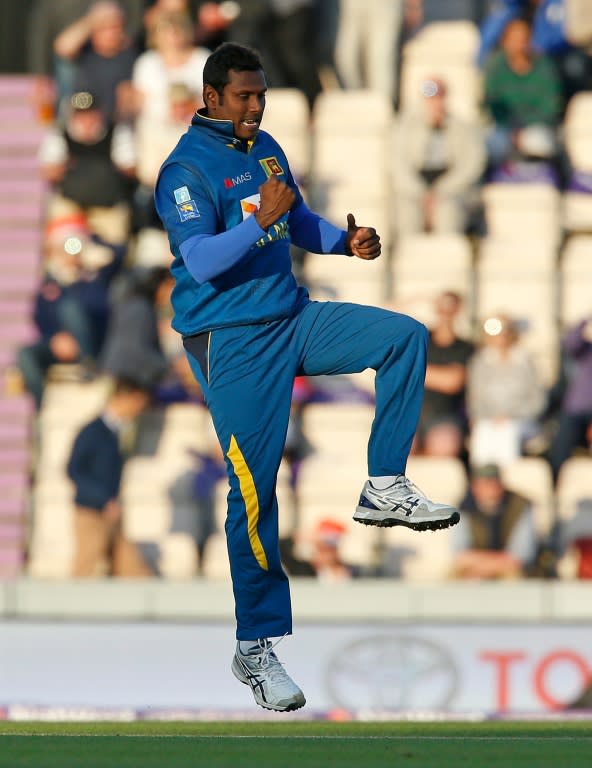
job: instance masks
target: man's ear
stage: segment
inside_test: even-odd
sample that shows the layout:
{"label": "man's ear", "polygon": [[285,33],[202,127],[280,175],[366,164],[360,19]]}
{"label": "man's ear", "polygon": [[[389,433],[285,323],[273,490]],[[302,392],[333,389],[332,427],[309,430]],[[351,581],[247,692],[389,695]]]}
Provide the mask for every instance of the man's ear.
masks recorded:
{"label": "man's ear", "polygon": [[208,107],[213,107],[217,106],[220,102],[219,94],[212,85],[206,84],[203,90],[203,94],[204,104]]}

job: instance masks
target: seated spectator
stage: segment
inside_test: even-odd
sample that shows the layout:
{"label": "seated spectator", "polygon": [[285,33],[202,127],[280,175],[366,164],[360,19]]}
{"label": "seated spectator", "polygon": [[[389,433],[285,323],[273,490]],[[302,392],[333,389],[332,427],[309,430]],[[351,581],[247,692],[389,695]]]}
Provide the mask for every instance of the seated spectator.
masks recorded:
{"label": "seated spectator", "polygon": [[53,185],[55,193],[48,204],[50,218],[61,215],[84,212],[94,232],[107,242],[125,243],[129,228],[129,200],[131,196],[131,179],[134,175],[135,157],[133,134],[127,125],[110,123],[94,95],[88,92],[80,92],[74,95],[62,121],[56,123],[45,136],[39,151],[39,156],[45,178]]}
{"label": "seated spectator", "polygon": [[592,579],[592,498],[584,498],[577,501],[575,516],[571,519],[562,523],[560,534],[562,555],[569,555],[575,560],[573,574],[577,579]]}
{"label": "seated spectator", "polygon": [[556,480],[562,465],[572,454],[576,448],[587,446],[590,442],[590,434],[592,422],[592,315],[579,323],[564,336],[562,344],[564,350],[571,362],[566,389],[560,408],[558,430],[552,442],[550,450],[550,462]]}
{"label": "seated spectator", "polygon": [[485,580],[518,578],[527,575],[529,568],[536,559],[538,544],[531,501],[505,488],[498,467],[492,463],[472,469],[469,492],[459,506],[461,512],[460,523],[452,529],[453,546],[456,553],[453,568],[453,576],[462,579],[481,579]]}
{"label": "seated spectator", "polygon": [[311,540],[306,542],[303,550],[311,549],[307,558],[299,555],[297,544],[303,540],[298,533],[289,538],[280,539],[280,549],[282,562],[290,575],[316,577],[320,580],[329,583],[346,581],[355,576],[359,575],[354,568],[344,563],[339,553],[339,544],[346,530],[342,524],[332,519],[327,518],[319,521],[312,534]]}
{"label": "seated spectator", "polygon": [[529,352],[520,345],[517,324],[505,314],[485,320],[483,341],[469,363],[467,383],[467,403],[470,426],[470,442],[469,451],[471,464],[477,465],[492,462],[502,465],[510,462],[522,454],[528,440],[536,436],[540,428],[537,419],[544,409],[546,398],[544,387]]}
{"label": "seated spectator", "polygon": [[161,303],[169,301],[173,280],[171,273],[166,267],[149,269],[136,268],[125,277],[124,282],[114,300],[111,310],[110,319],[101,356],[101,365],[104,371],[116,377],[127,378],[134,377],[136,382],[151,390],[164,376],[168,368],[168,362],[162,348],[158,325],[158,308]]}
{"label": "seated spectator", "polygon": [[140,55],[134,65],[132,81],[136,94],[136,110],[141,117],[163,121],[169,117],[170,110],[169,99],[169,90],[172,83],[183,84],[190,90],[194,92],[198,107],[203,105],[201,95],[197,96],[197,91],[201,91],[203,68],[210,51],[193,45],[193,30],[188,16],[182,13],[159,14],[150,42],[151,48]]}
{"label": "seated spectator", "polygon": [[487,65],[485,76],[485,105],[493,121],[493,127],[488,136],[487,143],[490,162],[493,170],[505,163],[514,163],[504,169],[515,174],[516,181],[521,179],[521,173],[530,173],[527,163],[538,162],[541,166],[542,179],[546,175],[550,178],[548,166],[555,160],[558,152],[557,128],[561,117],[563,100],[560,81],[553,63],[547,55],[534,53],[531,46],[531,28],[525,20],[516,19],[509,22],[505,28],[501,40],[501,50],[492,56]]}
{"label": "seated spectator", "polygon": [[136,419],[149,403],[150,397],[148,390],[132,381],[119,379],[109,399],[103,414],[84,426],[75,439],[69,461],[67,471],[75,489],[75,551],[71,574],[75,578],[93,578],[107,575],[130,578],[141,578],[153,575],[136,546],[124,536],[122,522],[122,510],[119,498],[119,491],[124,461],[119,444],[119,435],[122,427]]}
{"label": "seated spectator", "polygon": [[138,119],[135,130],[136,138],[137,170],[138,185],[134,193],[136,225],[137,229],[150,228],[162,229],[162,224],[155,210],[154,203],[154,188],[160,167],[183,133],[187,131],[193,115],[202,102],[196,91],[189,88],[183,83],[174,83],[169,87],[167,108],[164,114],[152,117],[143,116]]}
{"label": "seated spectator", "polygon": [[34,319],[40,335],[40,340],[19,350],[18,363],[28,391],[33,395],[37,408],[41,406],[47,371],[53,365],[59,363],[81,363],[93,371],[104,339],[109,313],[109,289],[111,281],[120,268],[124,250],[107,246],[91,236],[85,219],[80,216],[54,219],[47,225],[44,242],[44,274],[35,300]]}
{"label": "seated spectator", "polygon": [[226,32],[228,39],[240,44],[256,48],[264,60],[267,83],[270,88],[282,87],[297,88],[303,91],[311,107],[321,89],[317,43],[319,32],[316,17],[315,0],[242,0],[239,5],[239,12],[233,19]]}
{"label": "seated spectator", "polygon": [[224,456],[220,447],[214,439],[210,452],[203,452],[191,451],[196,460],[196,468],[192,475],[191,485],[192,497],[196,505],[195,538],[199,564],[202,564],[208,540],[217,530],[216,514],[215,510],[216,502],[216,488],[219,482],[226,479],[226,472]]}
{"label": "seated spectator", "polygon": [[[504,29],[511,20],[525,17],[532,23],[532,44],[533,50],[551,57],[561,78],[566,102],[576,91],[590,89],[591,67],[589,57],[584,49],[576,47],[581,44],[585,45],[589,44],[589,38],[581,38],[577,41],[570,39],[567,29],[567,17],[570,12],[571,0],[498,0],[491,4],[490,12],[485,18],[481,27],[481,42],[477,59],[479,66],[485,65],[499,41]],[[584,11],[590,20],[592,17],[590,11]]]}
{"label": "seated spectator", "polygon": [[461,297],[450,290],[441,294],[435,301],[436,323],[430,330],[424,399],[417,436],[418,451],[427,455],[460,457],[464,451],[464,441],[467,431],[465,403],[465,389],[467,373],[467,366],[474,350],[473,344],[458,336],[455,326],[455,321],[461,307]]}
{"label": "seated spectator", "polygon": [[94,94],[101,104],[107,120],[111,121],[129,116],[128,100],[130,95],[130,83],[133,65],[138,53],[128,37],[125,28],[126,20],[124,12],[118,3],[110,0],[98,0],[85,15],[65,28],[54,40],[54,50],[57,56],[75,63],[76,71],[73,84],[73,91],[88,91]]}
{"label": "seated spectator", "polygon": [[423,101],[420,109],[403,110],[396,127],[393,160],[393,177],[396,206],[396,228],[400,234],[428,231],[439,233],[462,232],[466,229],[477,183],[485,168],[485,152],[480,128],[450,114],[447,104],[447,90],[443,81],[435,78],[422,82]]}
{"label": "seated spectator", "polygon": [[323,519],[318,524],[314,532],[311,562],[317,578],[321,581],[329,583],[346,581],[352,578],[354,574],[352,568],[342,561],[339,551],[339,545],[346,530],[344,525],[332,519]]}

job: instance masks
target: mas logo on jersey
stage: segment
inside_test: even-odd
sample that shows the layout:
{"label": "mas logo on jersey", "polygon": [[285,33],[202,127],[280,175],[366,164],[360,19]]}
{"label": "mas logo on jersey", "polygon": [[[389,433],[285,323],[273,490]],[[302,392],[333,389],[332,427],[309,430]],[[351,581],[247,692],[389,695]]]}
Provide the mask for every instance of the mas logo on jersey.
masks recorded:
{"label": "mas logo on jersey", "polygon": [[259,161],[268,179],[273,175],[281,175],[285,172],[280,165],[276,157],[272,156],[267,158],[260,159]]}
{"label": "mas logo on jersey", "polygon": [[183,186],[174,190],[174,198],[176,203],[179,204],[185,203],[191,199],[191,197],[187,186]]}
{"label": "mas logo on jersey", "polygon": [[235,177],[224,178],[224,184],[225,188],[230,189],[236,186],[244,183],[248,181],[252,180],[252,174],[248,171]]}
{"label": "mas logo on jersey", "polygon": [[177,204],[177,208],[180,218],[182,222],[192,219],[200,218],[200,214],[197,208],[195,201],[191,200],[186,201],[181,204]]}
{"label": "mas logo on jersey", "polygon": [[243,221],[255,213],[256,213],[259,208],[260,204],[260,194],[256,193],[246,198],[240,200]]}

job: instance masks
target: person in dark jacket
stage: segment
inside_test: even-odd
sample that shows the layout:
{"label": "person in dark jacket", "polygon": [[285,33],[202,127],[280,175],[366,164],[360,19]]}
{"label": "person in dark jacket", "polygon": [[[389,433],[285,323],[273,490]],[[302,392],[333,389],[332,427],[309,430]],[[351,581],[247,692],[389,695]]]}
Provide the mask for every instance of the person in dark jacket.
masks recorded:
{"label": "person in dark jacket", "polygon": [[107,372],[116,377],[133,377],[135,381],[151,388],[159,382],[167,371],[168,363],[161,345],[158,324],[158,309],[169,300],[172,278],[169,270],[165,267],[137,268],[128,274],[122,289],[113,301],[108,328],[101,356],[101,367]]}
{"label": "person in dark jacket", "polygon": [[528,569],[535,561],[538,545],[532,501],[506,488],[498,466],[493,463],[472,467],[469,492],[460,505],[461,519],[453,534],[453,546],[456,554],[453,570],[455,578],[485,580],[520,578],[528,574]]}
{"label": "person in dark jacket", "polygon": [[76,578],[86,578],[106,575],[141,578],[153,575],[135,545],[125,538],[122,529],[122,511],[119,499],[119,491],[124,461],[119,442],[119,433],[124,425],[138,417],[149,403],[150,394],[143,386],[131,380],[118,379],[103,413],[80,430],[74,442],[67,469],[70,478],[75,487],[75,551],[71,574]]}
{"label": "person in dark jacket", "polygon": [[39,333],[38,341],[19,349],[18,363],[26,388],[34,398],[37,408],[41,408],[46,376],[50,367],[56,364],[79,363],[88,371],[94,368],[104,340],[109,314],[109,293],[111,282],[122,266],[125,249],[107,244],[90,234],[85,216],[77,215],[59,217],[48,222],[44,239],[44,272],[34,302],[33,318]]}

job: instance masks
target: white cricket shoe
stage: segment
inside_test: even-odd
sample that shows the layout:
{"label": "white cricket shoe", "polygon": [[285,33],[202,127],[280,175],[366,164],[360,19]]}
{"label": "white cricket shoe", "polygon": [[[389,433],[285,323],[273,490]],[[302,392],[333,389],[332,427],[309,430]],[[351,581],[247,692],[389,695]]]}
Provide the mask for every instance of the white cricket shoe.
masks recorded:
{"label": "white cricket shoe", "polygon": [[273,650],[274,645],[268,639],[259,639],[249,654],[242,654],[238,641],[232,664],[232,672],[239,681],[250,686],[254,697],[257,704],[264,708],[282,712],[292,711],[303,707],[306,702],[304,695],[300,689],[289,676]]}
{"label": "white cricket shoe", "polygon": [[431,501],[404,475],[398,475],[392,485],[383,490],[376,489],[369,480],[365,484],[353,519],[363,524],[384,527],[400,525],[419,531],[445,529],[459,522],[460,516],[457,509],[448,505]]}

